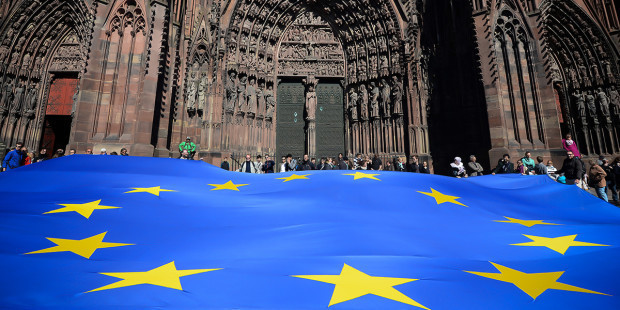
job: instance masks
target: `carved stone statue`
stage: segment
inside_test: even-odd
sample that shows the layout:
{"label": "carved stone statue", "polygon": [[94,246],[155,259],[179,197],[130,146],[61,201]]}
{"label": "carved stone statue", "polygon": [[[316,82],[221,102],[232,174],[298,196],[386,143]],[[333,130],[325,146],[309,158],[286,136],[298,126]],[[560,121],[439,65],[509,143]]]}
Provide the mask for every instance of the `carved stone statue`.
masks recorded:
{"label": "carved stone statue", "polygon": [[256,90],[257,102],[257,117],[261,118],[264,116],[265,108],[265,100],[263,92],[264,92],[264,82],[261,82]]}
{"label": "carved stone statue", "polygon": [[17,113],[21,111],[23,98],[24,97],[25,89],[23,82],[21,82],[17,88],[16,86],[14,97],[13,104],[11,107],[11,112],[13,113]]}
{"label": "carved stone statue", "polygon": [[358,121],[358,95],[354,88],[351,88],[349,92],[349,108],[352,122],[353,121]]}
{"label": "carved stone statue", "polygon": [[206,76],[202,77],[202,78],[198,87],[198,110],[203,111],[206,105],[206,96],[207,84],[207,80]]}
{"label": "carved stone statue", "polygon": [[594,120],[595,124],[598,124],[597,112],[596,110],[595,99],[591,92],[587,92],[585,96],[586,100],[586,105],[588,112],[588,113],[593,120]]}
{"label": "carved stone statue", "polygon": [[379,103],[380,91],[378,87],[376,86],[375,82],[371,82],[369,87],[371,93],[370,98],[371,118],[378,118],[380,113]]}
{"label": "carved stone statue", "polygon": [[390,86],[385,79],[381,79],[380,83],[381,99],[381,106],[382,112],[384,117],[389,117],[391,108],[391,88]]}
{"label": "carved stone statue", "polygon": [[257,94],[255,86],[256,80],[253,76],[249,80],[249,84],[248,84],[246,93],[247,95],[247,107],[246,109],[247,113],[250,113],[254,115],[256,114],[257,106]]}
{"label": "carved stone statue", "polygon": [[597,100],[601,110],[602,114],[608,119],[610,118],[609,100],[606,93],[600,88],[597,91]]}
{"label": "carved stone statue", "polygon": [[275,105],[275,100],[273,90],[273,86],[270,85],[264,93],[266,105],[267,106],[266,119],[272,120],[274,111]]}
{"label": "carved stone statue", "polygon": [[393,114],[399,114],[397,115],[403,114],[402,106],[403,90],[403,86],[401,82],[399,80],[397,76],[393,76],[392,79],[392,96]]}
{"label": "carved stone statue", "polygon": [[188,82],[190,83],[188,90],[186,101],[186,106],[188,110],[194,110],[195,108],[196,94],[197,91],[196,86],[196,81],[192,79]]}
{"label": "carved stone statue", "polygon": [[316,119],[317,97],[314,84],[310,84],[308,87],[308,90],[306,94],[306,106],[305,104],[306,112],[306,120],[310,121],[314,121]]}
{"label": "carved stone statue", "polygon": [[6,110],[10,104],[13,98],[13,86],[12,81],[9,80],[5,85],[3,91],[2,101],[0,103],[0,107],[3,111],[7,111]]}
{"label": "carved stone statue", "polygon": [[620,116],[620,95],[618,91],[615,86],[611,86],[610,88],[609,95],[610,103],[615,114],[616,114]]}
{"label": "carved stone statue", "polygon": [[233,113],[235,105],[237,99],[236,74],[236,72],[232,71],[231,71],[226,82],[225,88],[226,92],[226,97],[225,108],[226,112],[231,113]]}
{"label": "carved stone statue", "polygon": [[36,107],[38,99],[37,97],[38,93],[38,84],[35,84],[35,85],[31,87],[28,94],[28,99],[29,97],[27,109],[29,111],[34,111]]}
{"label": "carved stone statue", "polygon": [[237,90],[238,94],[238,107],[240,112],[245,112],[244,110],[247,100],[246,87],[247,89],[247,76],[242,76],[239,82],[240,82]]}
{"label": "carved stone statue", "polygon": [[369,119],[368,106],[369,96],[365,85],[363,84],[361,85],[360,86],[360,93],[359,97],[360,101],[360,115],[362,120],[366,121]]}
{"label": "carved stone statue", "polygon": [[584,119],[586,118],[586,109],[584,97],[579,91],[575,91],[575,94],[574,92],[573,96],[575,99],[575,104],[580,117]]}

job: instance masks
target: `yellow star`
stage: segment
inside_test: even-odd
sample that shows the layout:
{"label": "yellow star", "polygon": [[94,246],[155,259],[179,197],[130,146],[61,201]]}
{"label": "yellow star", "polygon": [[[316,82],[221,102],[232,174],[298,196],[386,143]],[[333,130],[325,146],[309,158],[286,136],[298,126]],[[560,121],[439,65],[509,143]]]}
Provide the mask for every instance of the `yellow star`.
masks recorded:
{"label": "yellow star", "polygon": [[107,232],[105,232],[94,236],[79,240],[66,239],[50,238],[45,238],[56,244],[56,246],[24,254],[38,254],[42,253],[65,252],[72,252],[85,258],[89,259],[97,249],[115,247],[125,246],[134,244],[102,242]]}
{"label": "yellow star", "polygon": [[141,272],[102,273],[101,274],[118,278],[123,279],[123,280],[98,288],[91,290],[85,293],[124,287],[142,284],[148,284],[180,290],[183,290],[180,281],[180,277],[218,270],[223,268],[211,269],[177,270],[174,261],[149,271]]}
{"label": "yellow star", "polygon": [[161,189],[160,185],[155,187],[143,188],[134,188],[132,189],[134,190],[125,192],[126,193],[138,193],[143,192],[152,194],[156,196],[160,196],[160,192],[176,192],[175,190]]}
{"label": "yellow star", "polygon": [[535,299],[544,292],[549,289],[580,292],[612,296],[610,295],[581,288],[563,283],[557,282],[564,272],[565,271],[541,273],[526,273],[516,270],[491,262],[500,273],[493,273],[466,271],[465,272],[500,281],[511,283],[534,299]]}
{"label": "yellow star", "polygon": [[462,197],[460,197],[447,195],[437,191],[432,188],[431,189],[432,193],[430,193],[419,191],[417,192],[431,197],[435,199],[437,204],[440,204],[448,202],[459,205],[467,207],[469,207],[468,206],[456,200]]}
{"label": "yellow star", "polygon": [[73,211],[78,213],[88,219],[92,214],[94,210],[109,209],[121,208],[119,207],[107,206],[99,205],[99,204],[102,201],[100,200],[82,204],[58,204],[65,207],[62,208],[43,213],[44,214],[56,213],[69,212]]}
{"label": "yellow star", "polygon": [[310,178],[306,178],[312,174],[302,175],[298,175],[294,174],[288,177],[278,178],[276,179],[279,179],[286,180],[282,182],[288,182],[294,180],[308,179]]}
{"label": "yellow star", "polygon": [[394,286],[418,280],[418,279],[379,277],[370,276],[346,264],[344,264],[340,275],[294,275],[294,277],[335,284],[335,287],[329,305],[330,306],[357,298],[369,294],[375,295],[407,304],[426,309],[426,307],[413,300],[394,288]]}
{"label": "yellow star", "polygon": [[535,225],[561,225],[563,224],[545,223],[544,224],[544,220],[522,220],[514,218],[507,217],[503,216],[509,221],[501,220],[495,220],[495,222],[510,223],[515,223],[520,224],[527,227],[531,227]]}
{"label": "yellow star", "polygon": [[382,181],[374,176],[378,176],[381,174],[368,174],[360,172],[356,172],[353,174],[344,174],[342,175],[349,176],[354,176],[354,180],[362,179],[366,178],[380,181]]}
{"label": "yellow star", "polygon": [[510,244],[517,246],[540,246],[548,248],[564,255],[567,250],[572,246],[607,246],[609,245],[598,244],[585,242],[575,241],[576,235],[572,235],[553,238],[541,237],[537,236],[523,235],[532,240],[531,242],[522,243],[516,244]]}
{"label": "yellow star", "polygon": [[215,188],[211,189],[212,191],[217,190],[230,190],[239,191],[238,187],[246,186],[249,184],[235,184],[231,181],[226,182],[228,183],[222,184],[207,184],[214,187]]}

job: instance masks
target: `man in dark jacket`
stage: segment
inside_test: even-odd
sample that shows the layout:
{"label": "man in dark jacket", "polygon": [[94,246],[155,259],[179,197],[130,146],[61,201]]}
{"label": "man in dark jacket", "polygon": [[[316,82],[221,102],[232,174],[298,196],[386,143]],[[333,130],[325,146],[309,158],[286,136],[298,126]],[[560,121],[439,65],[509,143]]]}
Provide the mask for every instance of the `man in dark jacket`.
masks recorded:
{"label": "man in dark jacket", "polygon": [[5,171],[17,168],[21,166],[24,156],[23,152],[21,151],[22,149],[23,143],[21,142],[17,142],[15,150],[9,152],[5,157],[2,163],[2,171]]}
{"label": "man in dark jacket", "polygon": [[375,155],[374,153],[374,157],[373,157],[371,166],[372,170],[374,170],[378,171],[383,169],[383,164],[381,160],[376,153]]}
{"label": "man in dark jacket", "polygon": [[505,174],[514,173],[514,164],[510,162],[510,155],[508,154],[504,154],[502,159],[498,161],[498,165],[496,167],[492,172],[493,175],[498,174]]}
{"label": "man in dark jacket", "polygon": [[262,168],[263,173],[274,173],[275,163],[275,161],[271,160],[270,156],[266,154],[265,158],[265,162]]}
{"label": "man in dark jacket", "polygon": [[341,170],[349,170],[348,158],[346,157],[342,157],[344,158],[339,159],[338,165],[338,169]]}
{"label": "man in dark jacket", "polygon": [[564,173],[566,180],[566,184],[569,185],[579,184],[580,180],[582,179],[583,173],[583,165],[581,161],[574,156],[573,152],[569,151],[567,153],[567,157],[564,161],[561,169],[556,172],[559,174]]}
{"label": "man in dark jacket", "polygon": [[221,169],[228,171],[230,170],[230,165],[228,161],[228,157],[226,157],[221,164]]}
{"label": "man in dark jacket", "polygon": [[418,173],[420,172],[419,159],[417,155],[413,155],[412,157],[411,155],[409,162],[406,166],[406,170],[407,172]]}
{"label": "man in dark jacket", "polygon": [[297,170],[300,171],[305,171],[316,170],[316,168],[309,158],[308,154],[304,154],[303,160],[300,163]]}

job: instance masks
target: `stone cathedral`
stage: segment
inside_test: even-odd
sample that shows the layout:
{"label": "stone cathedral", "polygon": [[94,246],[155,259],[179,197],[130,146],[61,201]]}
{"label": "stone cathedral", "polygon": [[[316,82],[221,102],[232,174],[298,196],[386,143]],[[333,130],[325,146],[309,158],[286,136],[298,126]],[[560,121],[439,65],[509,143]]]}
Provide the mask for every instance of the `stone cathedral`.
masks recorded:
{"label": "stone cathedral", "polygon": [[363,153],[388,157],[417,155],[431,162],[436,172],[441,174],[456,155],[465,158],[474,153],[488,169],[504,152],[519,157],[526,151],[560,160],[562,153],[561,139],[570,132],[585,157],[620,155],[620,9],[614,0],[3,0],[0,4],[0,146],[3,150],[22,140],[30,150],[75,148],[81,154],[88,148],[116,151],[125,146],[133,156],[178,157],[178,144],[190,136],[196,144],[199,156],[216,165],[230,153],[270,154],[277,157],[290,153],[300,157],[304,152],[316,157]]}

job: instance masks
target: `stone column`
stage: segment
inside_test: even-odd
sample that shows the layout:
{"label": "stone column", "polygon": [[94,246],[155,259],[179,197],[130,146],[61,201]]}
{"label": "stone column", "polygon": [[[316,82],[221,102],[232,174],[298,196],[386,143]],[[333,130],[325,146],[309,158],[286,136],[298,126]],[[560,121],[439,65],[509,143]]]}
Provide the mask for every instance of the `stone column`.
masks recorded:
{"label": "stone column", "polygon": [[306,115],[306,151],[310,157],[316,157],[316,118],[317,100],[316,87],[319,80],[313,76],[309,76],[308,78],[303,80],[303,82],[306,87],[306,101],[305,105]]}

